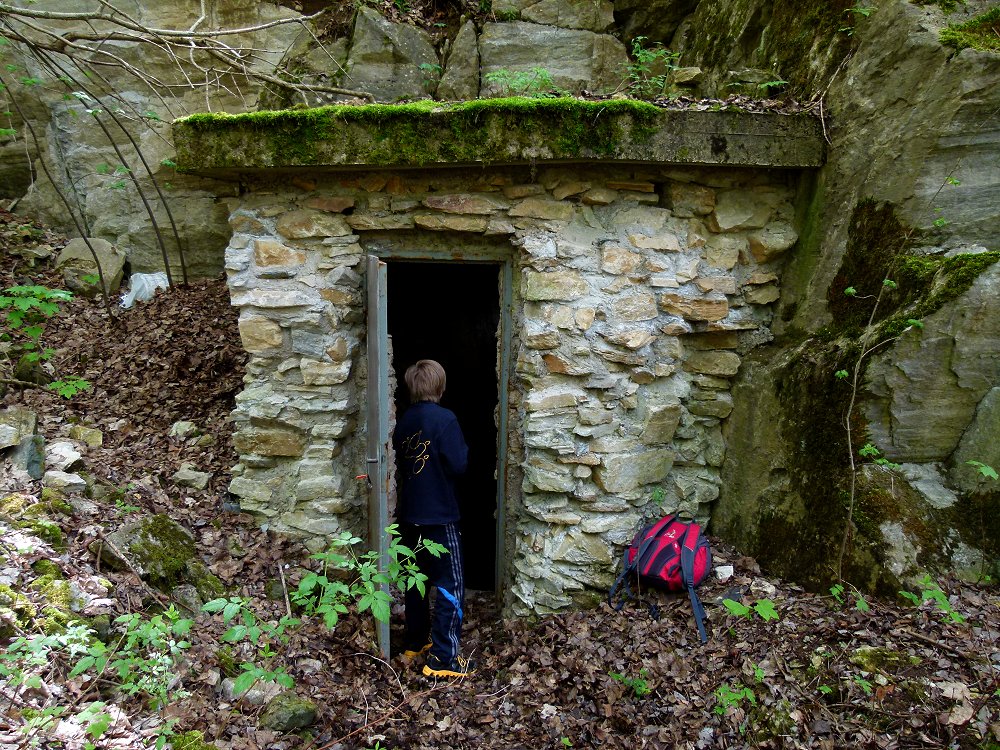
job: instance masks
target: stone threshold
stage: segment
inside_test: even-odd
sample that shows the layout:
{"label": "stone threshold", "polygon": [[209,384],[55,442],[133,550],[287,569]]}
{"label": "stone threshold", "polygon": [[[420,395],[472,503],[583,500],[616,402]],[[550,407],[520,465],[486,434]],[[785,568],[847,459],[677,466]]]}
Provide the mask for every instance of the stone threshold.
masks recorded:
{"label": "stone threshold", "polygon": [[487,165],[529,165],[537,163],[618,163],[788,168],[816,168],[823,164],[826,150],[820,121],[810,114],[751,113],[740,111],[693,111],[666,109],[634,100],[584,101],[570,98],[548,99],[479,99],[455,104],[426,101],[397,105],[340,105],[317,108],[235,114],[198,114],[175,120],[173,127],[179,171],[229,180],[264,170],[318,171]]}

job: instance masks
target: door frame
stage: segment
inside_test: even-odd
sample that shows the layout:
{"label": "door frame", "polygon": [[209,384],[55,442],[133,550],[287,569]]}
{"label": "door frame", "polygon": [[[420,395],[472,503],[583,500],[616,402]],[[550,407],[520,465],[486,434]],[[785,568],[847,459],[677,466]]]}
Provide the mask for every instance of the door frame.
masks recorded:
{"label": "door frame", "polygon": [[499,363],[497,375],[498,394],[496,491],[496,555],[494,571],[494,590],[497,597],[502,601],[502,587],[507,560],[505,541],[506,535],[507,508],[505,503],[508,472],[509,389],[513,343],[513,277],[514,265],[513,252],[511,248],[474,246],[448,250],[420,247],[418,242],[411,239],[402,243],[395,239],[374,239],[362,243],[367,255],[375,256],[381,261],[422,261],[446,263],[480,263],[500,266],[500,280],[499,300],[500,306]]}

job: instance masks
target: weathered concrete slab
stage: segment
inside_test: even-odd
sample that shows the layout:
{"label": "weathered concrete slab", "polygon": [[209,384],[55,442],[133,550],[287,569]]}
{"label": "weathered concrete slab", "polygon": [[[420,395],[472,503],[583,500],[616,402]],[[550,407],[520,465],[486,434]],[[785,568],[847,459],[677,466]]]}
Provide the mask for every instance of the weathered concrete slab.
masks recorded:
{"label": "weathered concrete slab", "polygon": [[753,114],[739,111],[691,111],[662,109],[647,103],[625,100],[595,102],[566,99],[496,99],[445,105],[431,101],[400,105],[333,106],[313,109],[239,114],[197,114],[174,122],[174,137],[180,169],[190,173],[223,178],[257,170],[291,168],[327,169],[394,168],[483,164],[500,165],[546,162],[619,162],[795,168],[820,167],[826,152],[819,121],[808,115]]}

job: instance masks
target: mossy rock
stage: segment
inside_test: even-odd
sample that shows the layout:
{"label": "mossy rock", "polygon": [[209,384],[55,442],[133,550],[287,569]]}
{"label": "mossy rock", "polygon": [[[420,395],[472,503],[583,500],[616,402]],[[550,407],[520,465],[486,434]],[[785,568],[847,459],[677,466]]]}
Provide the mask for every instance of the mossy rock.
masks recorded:
{"label": "mossy rock", "polygon": [[15,493],[7,496],[0,500],[0,515],[13,520],[20,518],[26,508],[30,507],[34,502],[31,496]]}
{"label": "mossy rock", "polygon": [[[0,585],[0,613],[4,613],[20,630],[27,631],[32,629],[32,625],[38,615],[38,611],[34,604],[25,596],[7,585]],[[0,638],[6,639],[12,637],[15,632],[13,627],[5,626],[0,620]]]}
{"label": "mossy rock", "polygon": [[[186,580],[189,565],[195,558],[195,546],[193,537],[182,527],[163,513],[126,523],[118,530],[107,536],[108,543],[101,548],[102,561],[114,569],[122,570],[130,567],[151,584],[165,591]],[[127,562],[117,555],[116,551],[127,558]]]}
{"label": "mossy rock", "polygon": [[66,550],[66,544],[61,527],[56,523],[48,519],[42,518],[34,518],[17,524],[18,527],[29,531],[40,539],[52,546],[54,549],[61,552]]}
{"label": "mossy rock", "polygon": [[170,744],[173,750],[217,750],[217,747],[211,743],[205,742],[203,733],[195,730],[176,735],[171,740]]}
{"label": "mossy rock", "polygon": [[260,725],[281,733],[287,733],[310,726],[315,722],[317,715],[317,707],[313,701],[297,696],[293,691],[287,691],[280,694],[270,701],[261,716]]}
{"label": "mossy rock", "polygon": [[225,595],[226,590],[221,580],[211,572],[205,564],[196,559],[189,562],[188,566],[187,577],[194,586],[202,600],[207,602]]}
{"label": "mossy rock", "polygon": [[[152,586],[167,593],[182,584],[192,584],[203,601],[209,601],[225,594],[225,588],[222,583],[197,556],[194,539],[188,531],[163,513],[131,521],[107,536],[108,543],[100,547],[101,558],[109,567],[119,570],[131,568]],[[98,549],[96,541],[92,546],[93,552]]]}
{"label": "mossy rock", "polygon": [[32,569],[38,576],[48,576],[60,579],[64,577],[60,566],[51,560],[45,558],[41,558],[30,565]]}
{"label": "mossy rock", "polygon": [[921,658],[899,651],[887,648],[865,646],[857,649],[849,658],[850,662],[867,672],[895,672],[903,668],[920,664]]}

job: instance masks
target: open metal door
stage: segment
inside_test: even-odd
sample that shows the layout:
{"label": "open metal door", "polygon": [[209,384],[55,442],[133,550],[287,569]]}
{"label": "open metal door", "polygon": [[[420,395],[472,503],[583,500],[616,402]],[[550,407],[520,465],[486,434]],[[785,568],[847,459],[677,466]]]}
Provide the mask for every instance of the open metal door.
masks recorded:
{"label": "open metal door", "polygon": [[[376,256],[368,255],[367,260],[367,363],[368,375],[367,398],[367,473],[369,478],[368,533],[369,548],[379,552],[380,570],[388,570],[388,527],[389,443],[388,332],[386,306],[387,298],[387,267]],[[375,623],[378,644],[382,657],[387,660],[390,656],[389,621]],[[388,584],[381,584],[382,590],[389,594]]]}

